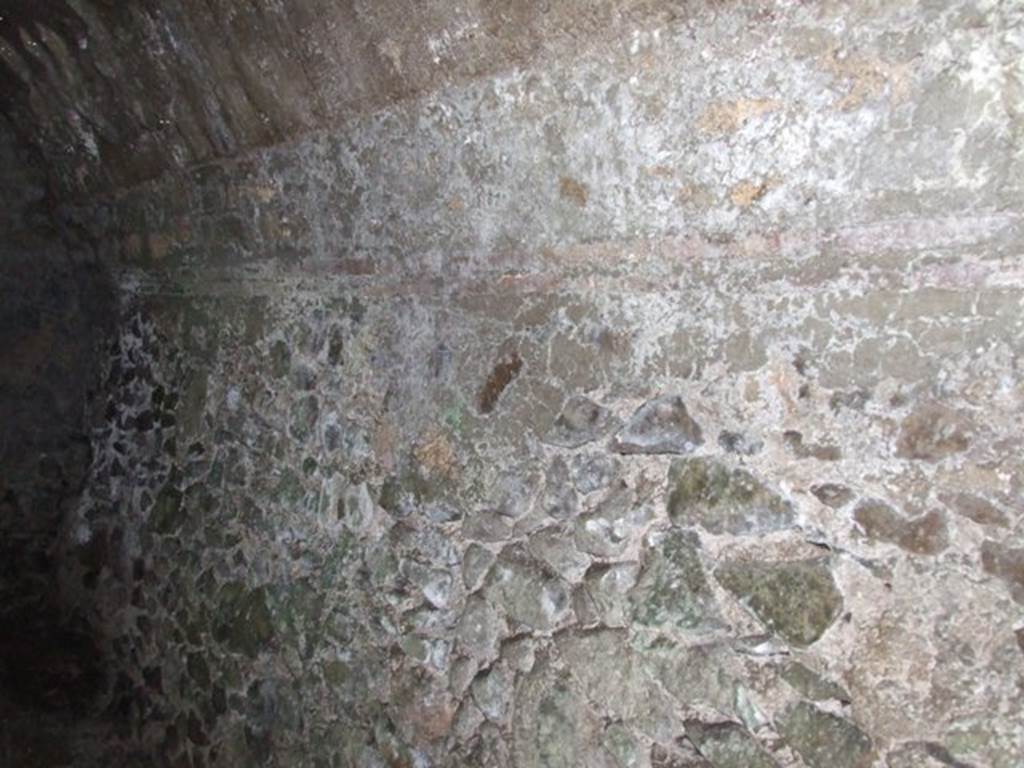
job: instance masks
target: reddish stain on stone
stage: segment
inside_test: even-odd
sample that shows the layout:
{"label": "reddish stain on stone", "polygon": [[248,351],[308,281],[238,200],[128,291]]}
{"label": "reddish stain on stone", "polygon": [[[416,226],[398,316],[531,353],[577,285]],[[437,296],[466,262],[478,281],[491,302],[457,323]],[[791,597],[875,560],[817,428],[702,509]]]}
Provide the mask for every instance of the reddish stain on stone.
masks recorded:
{"label": "reddish stain on stone", "polygon": [[519,374],[522,367],[522,361],[517,352],[513,351],[504,355],[495,365],[491,373],[480,392],[478,398],[478,405],[481,413],[487,414],[493,411],[502,393]]}
{"label": "reddish stain on stone", "polygon": [[560,180],[560,196],[564,199],[573,202],[582,208],[587,204],[589,196],[588,188],[583,184],[576,180],[570,177],[562,177]]}

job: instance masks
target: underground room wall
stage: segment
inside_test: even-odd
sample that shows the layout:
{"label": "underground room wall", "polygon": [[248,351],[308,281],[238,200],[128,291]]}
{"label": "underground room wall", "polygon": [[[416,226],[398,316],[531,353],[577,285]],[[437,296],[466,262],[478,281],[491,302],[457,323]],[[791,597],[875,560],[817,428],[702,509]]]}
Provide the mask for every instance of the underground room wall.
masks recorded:
{"label": "underground room wall", "polygon": [[46,718],[75,717],[90,709],[103,686],[102,662],[91,631],[78,608],[61,598],[59,554],[63,517],[73,509],[91,466],[90,398],[100,386],[98,365],[105,334],[114,324],[116,297],[110,280],[87,247],[62,236],[51,215],[53,205],[45,169],[38,152],[22,143],[6,119],[0,121],[0,430],[0,760],[10,760],[21,750],[21,730]]}
{"label": "underground room wall", "polygon": [[[14,102],[23,121],[50,119],[38,145],[62,191],[59,221],[112,271],[121,315],[102,356],[87,483],[63,516],[56,550],[62,599],[83,611],[108,681],[96,706],[117,728],[105,743],[76,746],[78,764],[185,766],[504,766],[878,768],[1018,766],[1024,746],[1019,707],[1024,681],[1024,549],[1022,185],[1022,13],[1010,3],[704,3],[667,12],[668,4],[630,3],[620,18],[602,2],[581,17],[580,45],[569,44],[573,3],[519,3],[521,28],[486,3],[420,12],[438,31],[425,41],[389,2],[373,13],[355,2],[347,27],[382,59],[334,44],[354,61],[395,68],[350,75],[319,112],[297,98],[260,112],[266,93],[247,91],[269,133],[258,134],[230,85],[253,61],[226,68],[209,53],[210,20],[187,3],[141,8],[98,54],[70,39],[75,63],[172,29],[178,44],[125,56],[142,73],[125,91],[140,94],[173,55],[181,70],[136,109],[93,79],[121,64],[52,70],[77,86]],[[249,51],[267,45],[266,82],[288,84],[295,61],[256,32],[275,15],[217,32]],[[118,152],[103,130],[145,148],[167,119],[181,138],[223,138],[150,155]],[[61,124],[53,94],[81,99],[83,115],[107,98],[128,105],[106,123]],[[63,25],[92,38],[109,8],[79,2],[84,22]],[[501,46],[496,61],[483,61],[472,30]],[[191,112],[196,87],[221,101]]]}

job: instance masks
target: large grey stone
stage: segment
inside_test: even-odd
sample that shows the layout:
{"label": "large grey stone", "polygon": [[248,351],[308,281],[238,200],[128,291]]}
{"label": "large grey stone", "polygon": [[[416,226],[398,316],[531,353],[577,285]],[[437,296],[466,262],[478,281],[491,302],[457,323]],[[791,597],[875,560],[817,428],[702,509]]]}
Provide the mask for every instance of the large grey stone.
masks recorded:
{"label": "large grey stone", "polygon": [[656,627],[673,627],[693,629],[718,625],[718,611],[712,590],[706,579],[699,555],[700,547],[698,537],[691,532],[672,529],[663,534],[651,536],[639,578],[630,595],[634,620],[641,625]]}
{"label": "large grey stone", "polygon": [[874,764],[874,750],[871,739],[855,724],[846,719],[822,710],[807,702],[800,702],[786,710],[776,722],[778,731],[811,768],[868,768]]}
{"label": "large grey stone", "polygon": [[623,483],[612,488],[596,507],[580,515],[575,522],[575,540],[579,549],[597,557],[614,557],[620,555],[626,548],[631,538],[637,535],[653,516],[653,509],[631,488]]}
{"label": "large grey stone", "polygon": [[513,734],[516,768],[577,768],[584,765],[599,764],[594,761],[594,751],[599,748],[597,719],[587,706],[586,701],[567,673],[555,670],[548,659],[542,659],[531,673],[522,677],[516,688]]}
{"label": "large grey stone", "polygon": [[187,515],[187,511],[183,504],[183,494],[168,481],[158,494],[149,515],[148,523],[151,529],[158,533],[167,534],[175,532],[183,523]]}
{"label": "large grey stone", "polygon": [[621,468],[621,463],[618,458],[604,454],[596,454],[590,455],[582,454],[575,457],[573,464],[575,489],[584,495],[607,487],[615,480]]}
{"label": "large grey stone", "polygon": [[549,465],[546,473],[544,491],[540,502],[546,515],[557,520],[565,520],[576,514],[579,504],[578,496],[574,489],[568,464],[562,457],[558,455]]}
{"label": "large grey stone", "polygon": [[800,646],[808,646],[820,638],[841,612],[843,601],[826,559],[814,559],[785,562],[736,561],[723,564],[714,572],[718,581],[731,592],[771,630],[790,643]]}
{"label": "large grey stone", "polygon": [[587,571],[574,601],[577,618],[583,623],[598,623],[611,627],[628,626],[631,620],[632,612],[630,593],[636,582],[640,572],[640,565],[633,563],[603,564],[593,564]]}
{"label": "large grey stone", "polygon": [[477,595],[468,600],[455,628],[455,635],[461,651],[476,659],[488,659],[496,655],[498,642],[508,632],[505,622],[492,605]]}
{"label": "large grey stone", "polygon": [[609,410],[583,395],[575,395],[568,400],[543,437],[544,441],[553,445],[568,448],[576,448],[598,439],[614,428],[615,422]]}
{"label": "large grey stone", "polygon": [[731,722],[709,723],[690,719],[685,725],[686,734],[696,745],[701,753],[709,759],[714,768],[777,768],[778,764],[742,725]]}
{"label": "large grey stone", "polygon": [[489,720],[500,723],[506,720],[512,702],[514,674],[505,664],[498,663],[478,675],[471,685],[471,693],[474,701],[481,711]]}
{"label": "large grey stone", "polygon": [[462,564],[462,574],[464,585],[468,590],[474,590],[495,559],[494,553],[477,543],[472,543],[466,548]]}
{"label": "large grey stone", "polygon": [[581,631],[570,631],[559,635],[557,642],[559,657],[566,665],[572,677],[579,682],[594,710],[607,717],[619,720],[631,720],[636,718],[653,695],[653,687],[629,643],[626,630],[596,629]]}
{"label": "large grey stone", "polygon": [[850,702],[850,695],[843,687],[832,681],[826,679],[819,674],[798,661],[791,659],[781,664],[780,673],[782,678],[805,698],[814,701],[831,701]]}
{"label": "large grey stone", "polygon": [[612,449],[622,454],[689,454],[704,443],[701,426],[691,417],[681,395],[667,395],[648,401],[635,412],[626,425],[614,438],[611,445]]}
{"label": "large grey stone", "polygon": [[268,596],[267,589],[263,587],[251,588],[240,582],[235,581],[225,584],[221,589],[218,596],[219,604],[213,632],[215,639],[225,644],[230,650],[242,653],[250,657],[254,657],[267,647],[274,636],[274,623],[268,604]]}
{"label": "large grey stone", "polygon": [[1014,547],[1002,542],[985,540],[980,547],[981,566],[985,572],[999,579],[1003,582],[1012,598],[1017,602],[1024,605],[1024,547]]}
{"label": "large grey stone", "polygon": [[714,711],[732,719],[739,719],[736,703],[736,695],[745,671],[735,651],[727,643],[715,641],[676,641],[665,635],[651,637],[639,636],[634,639],[637,650],[637,657],[652,679],[657,680],[668,695],[688,708]]}
{"label": "large grey stone", "polygon": [[903,420],[896,447],[896,455],[901,458],[922,460],[936,462],[964,451],[969,447],[974,430],[971,422],[965,414],[939,402],[924,402]]}
{"label": "large grey stone", "polygon": [[712,459],[688,458],[674,461],[669,472],[668,514],[673,521],[682,524],[699,525],[711,533],[736,535],[768,532],[788,528],[794,522],[794,511],[789,503],[746,470],[731,467]]}
{"label": "large grey stone", "polygon": [[549,631],[563,623],[572,615],[569,586],[556,574],[548,570],[519,547],[504,550],[490,570],[484,588],[487,599],[493,604],[502,608],[511,621],[539,631]]}
{"label": "large grey stone", "polygon": [[527,548],[538,560],[544,562],[555,572],[568,581],[577,582],[591,563],[591,557],[574,546],[574,539],[564,527],[554,527],[535,532],[530,537]]}

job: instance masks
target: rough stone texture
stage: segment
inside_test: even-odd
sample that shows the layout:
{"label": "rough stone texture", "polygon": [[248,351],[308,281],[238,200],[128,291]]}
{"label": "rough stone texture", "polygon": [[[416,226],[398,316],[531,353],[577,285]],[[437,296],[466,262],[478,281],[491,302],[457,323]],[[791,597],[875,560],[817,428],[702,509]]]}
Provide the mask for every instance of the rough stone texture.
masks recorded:
{"label": "rough stone texture", "polygon": [[0,27],[4,111],[47,159],[64,238],[90,244],[113,274],[126,312],[105,355],[86,490],[68,502],[55,555],[65,604],[79,606],[103,663],[98,708],[120,725],[111,733],[81,729],[56,750],[54,765],[397,766],[702,766],[767,757],[784,768],[878,765],[916,760],[1016,768],[1024,743],[1019,721],[1024,531],[1022,268],[1022,11],[1015,3],[466,2],[232,2],[13,2]]}
{"label": "rough stone texture", "polygon": [[705,724],[698,721],[691,721],[686,724],[686,734],[695,743],[702,754],[707,757],[715,768],[776,768],[778,764],[759,746],[754,738],[740,725],[733,723],[723,723]]}
{"label": "rough stone texture", "polygon": [[850,702],[850,695],[839,685],[824,678],[798,661],[791,660],[784,663],[780,671],[781,677],[804,697],[813,701],[824,701],[833,700],[846,703]]}
{"label": "rough stone texture", "polygon": [[1024,547],[1010,547],[999,542],[985,541],[981,547],[981,558],[982,566],[986,572],[995,576],[1003,581],[1014,599],[1019,603],[1024,604]]}
{"label": "rough stone texture", "polygon": [[921,405],[904,419],[897,443],[897,456],[904,458],[937,461],[966,450],[970,443],[971,429],[968,419],[963,415],[948,407],[938,403],[928,402]]}
{"label": "rough stone texture", "polygon": [[545,441],[553,445],[566,448],[576,448],[596,440],[608,432],[614,424],[608,410],[586,397],[577,395],[570,398],[565,404],[545,436]]}
{"label": "rough stone texture", "polygon": [[702,430],[690,415],[682,398],[678,395],[660,397],[646,403],[635,412],[621,431],[617,434],[612,443],[612,449],[625,454],[680,454],[691,453],[703,443]]}
{"label": "rough stone texture", "polygon": [[636,538],[653,517],[653,510],[645,499],[625,484],[619,484],[608,492],[593,509],[586,510],[577,518],[575,526],[575,541],[579,550],[595,557],[606,558],[620,557],[630,546],[631,541]]}
{"label": "rough stone texture", "polygon": [[942,500],[957,513],[981,525],[1008,527],[1011,521],[1005,513],[990,501],[978,495],[963,492],[944,496]]}
{"label": "rough stone texture", "polygon": [[695,535],[673,530],[650,542],[651,546],[636,585],[631,594],[634,620],[642,625],[651,626],[671,625],[692,629],[716,623],[717,615],[714,598],[705,576],[699,556],[699,541]]}
{"label": "rough stone texture", "polygon": [[[91,467],[90,429],[95,392],[100,388],[105,338],[117,312],[110,279],[89,247],[72,232],[62,232],[51,216],[53,202],[39,154],[19,140],[5,117],[0,117],[0,430],[0,763],[5,765],[60,764],[73,758],[65,741],[104,739],[106,727],[77,724],[90,713],[105,684],[104,660],[96,636],[102,630],[83,621],[84,608],[64,598],[59,587],[61,566],[56,550],[63,518],[74,506]],[[82,580],[96,582],[120,533],[93,539],[77,553]],[[130,375],[125,371],[111,371],[112,376]]]}
{"label": "rough stone texture", "polygon": [[886,503],[873,499],[867,499],[858,504],[854,511],[854,519],[862,528],[868,537],[896,544],[907,551],[922,555],[934,555],[946,549],[949,545],[948,532],[944,515],[935,509],[916,518],[906,519]]}
{"label": "rough stone texture", "polygon": [[807,646],[818,640],[838,616],[842,607],[842,596],[836,586],[826,561],[818,559],[792,562],[736,562],[723,564],[716,572],[716,577],[727,589],[735,594],[772,631],[777,633],[787,641],[799,646]]}
{"label": "rough stone texture", "polygon": [[673,521],[682,524],[698,524],[710,533],[736,535],[771,532],[789,527],[794,522],[794,513],[790,504],[767,488],[745,469],[732,469],[721,463],[704,459],[690,459],[672,463],[669,475],[668,515]]}
{"label": "rough stone texture", "polygon": [[810,490],[815,497],[824,504],[835,509],[842,508],[855,498],[854,494],[852,490],[845,486],[832,483],[825,483],[812,486]]}
{"label": "rough stone texture", "polygon": [[860,729],[848,721],[831,713],[824,711],[809,703],[801,702],[784,713],[778,723],[779,730],[811,768],[867,768],[873,764],[875,757],[872,742]]}

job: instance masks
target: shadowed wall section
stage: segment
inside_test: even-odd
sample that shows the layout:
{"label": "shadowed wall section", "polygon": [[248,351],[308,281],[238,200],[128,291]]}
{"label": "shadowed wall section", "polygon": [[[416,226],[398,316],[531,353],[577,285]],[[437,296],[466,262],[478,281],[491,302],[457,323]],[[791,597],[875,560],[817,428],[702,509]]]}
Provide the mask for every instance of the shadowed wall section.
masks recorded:
{"label": "shadowed wall section", "polygon": [[104,339],[115,323],[115,290],[91,250],[66,233],[63,239],[51,219],[52,201],[39,155],[20,143],[6,121],[0,123],[0,164],[5,170],[0,192],[0,442],[0,704],[0,756],[11,765],[36,765],[53,751],[64,752],[53,735],[68,733],[75,719],[90,713],[106,682],[96,639],[80,608],[60,595],[58,543],[64,516],[74,508],[88,473],[92,456],[89,409],[100,382],[101,361],[106,354]]}

